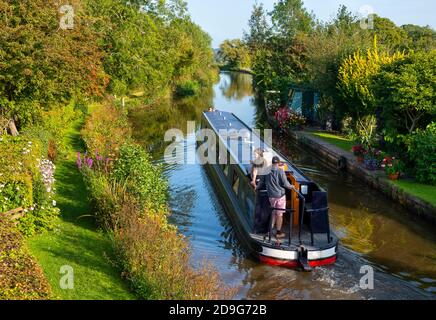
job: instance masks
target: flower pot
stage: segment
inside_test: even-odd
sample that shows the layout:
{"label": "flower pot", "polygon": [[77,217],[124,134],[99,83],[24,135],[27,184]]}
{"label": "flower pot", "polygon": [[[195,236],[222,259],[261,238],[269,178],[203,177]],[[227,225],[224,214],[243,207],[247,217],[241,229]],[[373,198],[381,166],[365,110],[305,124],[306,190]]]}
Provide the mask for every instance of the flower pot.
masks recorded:
{"label": "flower pot", "polygon": [[399,179],[400,172],[399,174],[399,172],[394,174],[389,174],[389,179],[393,181],[395,181]]}

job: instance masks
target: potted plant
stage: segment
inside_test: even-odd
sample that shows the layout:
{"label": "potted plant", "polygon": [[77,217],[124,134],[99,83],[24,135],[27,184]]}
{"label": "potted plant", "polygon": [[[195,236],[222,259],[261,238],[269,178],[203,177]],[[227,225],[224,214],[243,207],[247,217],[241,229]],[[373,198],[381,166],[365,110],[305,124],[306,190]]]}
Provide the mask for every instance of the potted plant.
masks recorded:
{"label": "potted plant", "polygon": [[403,168],[402,164],[399,160],[394,157],[389,157],[385,158],[384,163],[385,170],[390,179],[394,181],[398,180],[402,169]]}
{"label": "potted plant", "polygon": [[360,163],[363,163],[364,161],[364,156],[366,151],[363,147],[362,145],[357,145],[352,148],[352,150],[353,154],[357,157],[357,161]]}
{"label": "potted plant", "polygon": [[380,164],[379,160],[378,159],[379,150],[371,148],[370,148],[364,152],[364,162],[366,169],[373,171],[377,170],[379,168]]}

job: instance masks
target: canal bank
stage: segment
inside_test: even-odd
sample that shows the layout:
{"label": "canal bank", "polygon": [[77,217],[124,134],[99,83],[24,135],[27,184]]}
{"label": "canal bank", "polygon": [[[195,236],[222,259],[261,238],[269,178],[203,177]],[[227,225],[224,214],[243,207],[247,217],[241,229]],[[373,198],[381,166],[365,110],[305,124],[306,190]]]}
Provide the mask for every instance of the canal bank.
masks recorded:
{"label": "canal bank", "polygon": [[[199,97],[174,101],[150,108],[134,109],[131,114],[134,138],[152,154],[155,162],[163,164],[170,187],[171,222],[190,239],[194,262],[206,259],[216,267],[227,285],[238,288],[236,298],[243,299],[436,299],[436,234],[429,224],[408,214],[402,206],[392,201],[360,180],[345,172],[339,172],[322,160],[284,137],[276,136],[273,145],[311,178],[328,191],[329,197],[331,225],[340,239],[339,258],[335,266],[318,268],[313,273],[307,274],[288,269],[272,267],[261,264],[246,255],[222,205],[222,200],[215,192],[209,177],[203,167],[197,164],[185,164],[169,165],[164,162],[164,152],[167,145],[162,139],[168,129],[181,129],[185,134],[185,139],[179,142],[188,150],[195,145],[195,132],[186,132],[186,121],[195,121],[199,125],[202,112],[212,106],[220,110],[232,112],[252,128],[270,128],[265,115],[263,105],[255,96],[250,75],[238,73],[224,72],[214,86],[205,90]],[[362,290],[359,286],[362,266],[371,266],[375,272],[375,290]]]}
{"label": "canal bank", "polygon": [[301,131],[291,131],[286,132],[293,141],[322,159],[329,165],[338,170],[343,170],[362,180],[371,187],[379,191],[392,200],[401,204],[406,209],[415,215],[428,221],[436,226],[436,207],[427,201],[407,192],[393,182],[388,179],[383,171],[371,171],[366,169],[363,165],[359,163],[351,152],[347,152],[338,147],[320,139],[312,135],[311,132]]}

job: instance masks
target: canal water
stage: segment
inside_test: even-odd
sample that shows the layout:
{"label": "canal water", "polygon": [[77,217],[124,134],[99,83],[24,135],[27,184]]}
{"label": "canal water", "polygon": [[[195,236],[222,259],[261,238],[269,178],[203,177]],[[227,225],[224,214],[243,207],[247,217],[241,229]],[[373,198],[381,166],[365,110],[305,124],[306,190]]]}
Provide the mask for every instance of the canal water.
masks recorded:
{"label": "canal water", "polygon": [[[332,227],[340,239],[339,257],[336,265],[319,268],[311,273],[264,265],[246,255],[242,249],[211,182],[202,166],[189,164],[183,165],[166,165],[163,160],[165,148],[164,135],[168,129],[176,128],[185,132],[185,140],[180,143],[188,150],[195,145],[194,135],[186,130],[187,121],[196,121],[199,126],[202,111],[211,106],[234,113],[250,126],[257,128],[267,127],[262,106],[255,98],[250,75],[238,73],[221,73],[219,82],[203,92],[200,97],[138,109],[131,114],[135,138],[150,152],[157,163],[162,163],[170,184],[172,213],[171,220],[190,240],[193,253],[193,263],[208,260],[217,268],[226,284],[237,289],[236,299],[436,299],[436,228],[414,217],[400,206],[346,173],[337,173],[312,155],[288,142],[284,137],[275,136],[276,146],[313,179],[328,191]],[[367,289],[361,283],[366,284],[364,277],[369,265],[374,271],[374,287]]]}

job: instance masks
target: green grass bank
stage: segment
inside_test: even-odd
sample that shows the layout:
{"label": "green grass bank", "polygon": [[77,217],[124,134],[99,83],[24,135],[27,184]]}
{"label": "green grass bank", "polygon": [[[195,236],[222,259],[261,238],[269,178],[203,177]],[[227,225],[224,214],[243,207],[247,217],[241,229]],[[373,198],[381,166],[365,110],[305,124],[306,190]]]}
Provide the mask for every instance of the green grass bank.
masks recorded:
{"label": "green grass bank", "polygon": [[[28,240],[28,246],[31,253],[39,262],[52,288],[54,299],[73,300],[123,300],[136,298],[120,275],[120,271],[111,263],[113,254],[110,240],[104,232],[98,230],[92,215],[92,208],[87,195],[87,191],[81,174],[76,166],[76,152],[85,150],[79,133],[84,120],[78,120],[72,124],[71,128],[65,138],[69,149],[68,157],[57,162],[56,172],[57,206],[62,210],[58,225],[54,231],[33,237]],[[60,286],[60,281],[63,275],[59,272],[62,266],[71,266],[74,271],[74,290],[63,290]]]}

